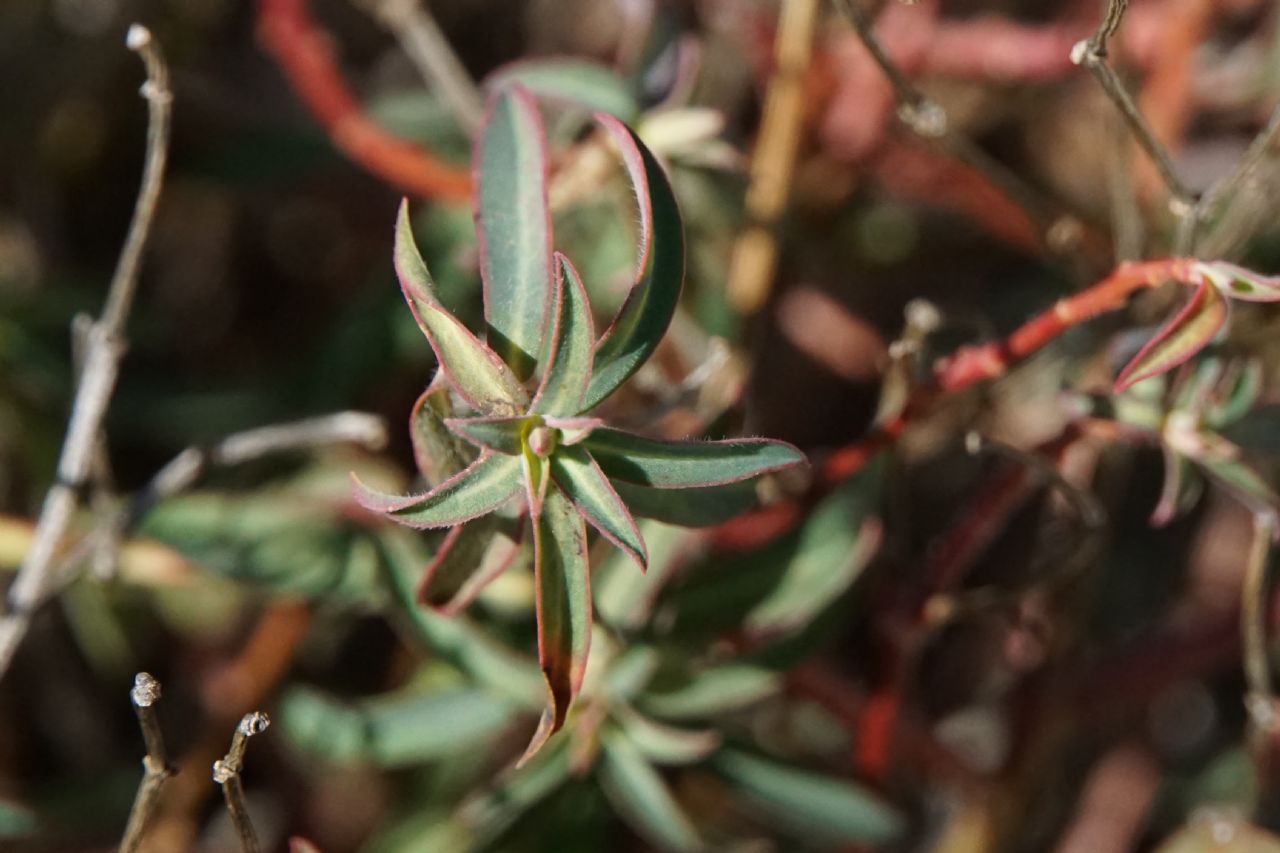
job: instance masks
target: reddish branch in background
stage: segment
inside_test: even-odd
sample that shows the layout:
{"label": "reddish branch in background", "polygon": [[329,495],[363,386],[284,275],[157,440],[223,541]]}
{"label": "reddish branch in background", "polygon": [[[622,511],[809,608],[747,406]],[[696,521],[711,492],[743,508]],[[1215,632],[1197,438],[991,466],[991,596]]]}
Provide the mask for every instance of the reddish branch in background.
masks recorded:
{"label": "reddish branch in background", "polygon": [[330,38],[318,26],[310,14],[307,0],[260,0],[258,10],[258,30],[260,41],[281,67],[298,96],[326,130],[333,144],[354,162],[399,189],[421,198],[461,201],[470,198],[471,182],[469,171],[439,160],[425,149],[389,134],[365,116],[357,100],[348,87],[334,58]]}

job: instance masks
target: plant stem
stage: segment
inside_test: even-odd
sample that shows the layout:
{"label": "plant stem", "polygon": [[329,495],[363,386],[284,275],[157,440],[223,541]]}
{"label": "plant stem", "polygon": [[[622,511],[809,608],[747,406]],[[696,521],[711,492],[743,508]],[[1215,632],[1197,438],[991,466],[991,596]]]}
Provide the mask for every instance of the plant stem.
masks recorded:
{"label": "plant stem", "polygon": [[462,201],[470,199],[471,181],[469,171],[442,161],[424,148],[390,135],[365,116],[359,103],[347,85],[332,54],[327,34],[318,28],[310,14],[307,0],[260,0],[258,7],[258,32],[264,46],[274,57],[299,97],[328,133],[333,145],[366,170],[396,187],[423,198]]}
{"label": "plant stem", "polygon": [[117,381],[120,361],[126,348],[124,330],[136,288],[138,265],[148,236],[163,180],[170,132],[171,97],[166,61],[148,29],[136,24],[129,29],[126,45],[141,57],[148,75],[141,92],[148,104],[149,119],[145,165],[131,225],[108,294],[101,318],[89,327],[85,343],[85,359],[57,469],[56,479],[46,496],[31,547],[8,596],[8,612],[0,620],[0,678],[8,669],[15,653],[30,624],[33,612],[44,602],[58,581],[53,570],[57,554],[94,463],[94,452],[101,437],[102,424]]}
{"label": "plant stem", "polygon": [[1269,612],[1269,558],[1277,527],[1277,518],[1269,512],[1255,515],[1252,540],[1248,555],[1244,580],[1242,585],[1240,623],[1246,681],[1246,707],[1255,726],[1262,731],[1274,728],[1276,721],[1276,702],[1267,647],[1267,627]]}
{"label": "plant stem", "polygon": [[120,853],[134,853],[138,848],[156,810],[163,785],[175,772],[168,762],[162,736],[153,706],[162,693],[160,683],[149,674],[143,672],[137,674],[131,694],[131,700],[138,718],[146,746],[146,755],[143,760],[144,776],[137,791],[120,848]]}
{"label": "plant stem", "polygon": [[417,0],[361,0],[396,38],[429,87],[437,91],[460,125],[472,136],[479,131],[484,117],[484,99],[428,9]]}
{"label": "plant stem", "polygon": [[856,0],[836,0],[836,5],[844,12],[862,43],[892,87],[897,101],[899,119],[919,137],[939,143],[951,156],[978,172],[1022,209],[1036,226],[1037,238],[1042,244],[1047,242],[1048,230],[1058,218],[1039,194],[1009,170],[966,137],[955,132],[950,126],[946,112],[919,89],[896,64],[876,35],[871,17]]}
{"label": "plant stem", "polygon": [[236,728],[229,750],[225,757],[215,762],[213,766],[213,780],[222,786],[227,807],[238,835],[243,853],[259,853],[260,846],[249,815],[240,776],[249,738],[264,731],[271,723],[266,714],[259,712],[252,712],[243,717]]}
{"label": "plant stem", "polygon": [[786,206],[793,176],[805,109],[803,77],[811,62],[813,40],[818,14],[818,0],[786,0],[782,6],[775,48],[776,69],[769,83],[759,135],[751,160],[750,182],[745,202],[748,226],[735,243],[728,280],[728,295],[737,310],[744,315],[756,313],[766,302],[776,271],[778,248],[774,230]]}

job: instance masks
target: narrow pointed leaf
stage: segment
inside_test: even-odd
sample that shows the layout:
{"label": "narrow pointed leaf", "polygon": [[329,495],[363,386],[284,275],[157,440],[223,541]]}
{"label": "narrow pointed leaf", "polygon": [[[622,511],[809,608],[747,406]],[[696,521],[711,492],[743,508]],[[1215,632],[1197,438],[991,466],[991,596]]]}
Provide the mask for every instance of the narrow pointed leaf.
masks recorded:
{"label": "narrow pointed leaf", "polygon": [[436,611],[418,606],[417,594],[422,565],[425,561],[420,537],[400,528],[385,528],[378,538],[381,567],[396,606],[390,615],[400,618],[406,628],[406,635],[418,638],[424,647],[469,675],[477,683],[524,709],[535,710],[541,706],[545,688],[537,668],[530,658],[514,653],[465,617],[449,618]]}
{"label": "narrow pointed leaf", "polygon": [[449,385],[474,408],[487,413],[513,413],[527,406],[528,395],[505,363],[438,302],[430,275],[414,241],[406,202],[401,206],[396,228],[395,266],[403,292],[419,326],[429,340]]}
{"label": "narrow pointed leaf", "polygon": [[1224,262],[1196,262],[1196,269],[1224,292],[1229,298],[1255,302],[1269,302],[1280,301],[1280,276],[1270,277],[1264,276],[1240,266]]}
{"label": "narrow pointed leaf", "polygon": [[1229,311],[1228,301],[1213,284],[1206,282],[1198,286],[1189,302],[1147,343],[1124,369],[1114,385],[1117,394],[1145,379],[1162,374],[1190,359],[1211,342],[1226,322]]}
{"label": "narrow pointed leaf", "polygon": [[535,580],[539,657],[547,688],[548,703],[533,739],[519,763],[526,763],[565,722],[571,705],[581,686],[590,644],[591,624],[591,600],[586,531],[582,518],[558,489],[549,489],[543,502],[541,515],[534,516]]}
{"label": "narrow pointed leaf", "polygon": [[522,416],[508,417],[453,418],[445,420],[445,425],[451,432],[471,443],[500,454],[517,455],[522,452],[522,439],[530,418]]}
{"label": "narrow pointed leaf", "polygon": [[623,703],[614,707],[614,716],[631,742],[647,760],[660,765],[687,765],[703,761],[721,745],[721,736],[717,731],[710,729],[686,729],[673,727],[646,717]]}
{"label": "narrow pointed leaf", "polygon": [[902,816],[870,791],[846,780],[823,776],[780,764],[772,760],[738,751],[723,751],[714,758],[715,767],[756,806],[772,816],[775,820],[807,838],[838,844],[885,844],[898,837],[905,828]]}
{"label": "narrow pointed leaf", "polygon": [[518,544],[499,534],[498,517],[489,514],[453,528],[439,547],[424,573],[418,595],[422,603],[439,609],[446,616],[455,615],[465,609],[486,586],[509,568],[523,549]]}
{"label": "narrow pointed leaf", "polygon": [[599,778],[602,789],[619,814],[638,834],[660,849],[682,853],[703,849],[703,843],[692,823],[675,799],[663,779],[633,744],[618,731],[606,732],[603,741],[603,752],[599,770]]}
{"label": "narrow pointed leaf", "polygon": [[840,597],[860,576],[880,548],[883,526],[878,516],[881,491],[887,469],[887,457],[882,453],[856,477],[847,481],[821,503],[802,528],[793,553],[781,566],[766,595],[751,608],[741,623],[746,632],[756,636],[771,636],[794,631],[809,624]]}
{"label": "narrow pointed leaf", "polygon": [[521,61],[500,68],[485,81],[486,86],[496,89],[516,82],[540,97],[569,102],[591,109],[611,114],[624,121],[632,121],[639,113],[639,107],[633,87],[613,70],[601,64],[577,59],[553,58]]}
{"label": "narrow pointed leaf", "polygon": [[552,239],[547,194],[548,159],[545,134],[535,101],[527,91],[515,85],[506,87],[493,98],[473,159],[477,172],[476,216],[489,343],[522,381],[532,375],[547,329],[553,290]]}
{"label": "narrow pointed leaf", "polygon": [[557,252],[558,272],[558,290],[557,309],[549,339],[549,355],[544,365],[542,383],[532,404],[532,411],[550,415],[572,416],[579,411],[591,376],[593,349],[595,338],[594,325],[586,290],[576,270],[567,258]]}
{"label": "narrow pointed leaf", "polygon": [[416,464],[420,472],[432,486],[438,485],[464,469],[467,463],[463,447],[456,436],[446,427],[446,421],[452,414],[447,385],[443,382],[433,381],[431,385],[418,399],[411,410],[410,423],[410,435]]}
{"label": "narrow pointed leaf", "polygon": [[303,749],[339,763],[371,762],[384,767],[407,766],[454,757],[492,742],[514,717],[512,705],[485,691],[470,688],[426,693],[407,690],[352,704],[344,703],[308,688],[294,689],[286,693],[281,702],[281,720],[290,739]]}
{"label": "narrow pointed leaf", "polygon": [[516,495],[521,488],[519,459],[500,455],[487,455],[479,458],[466,469],[430,491],[419,495],[395,496],[379,493],[365,486],[353,475],[356,501],[369,510],[387,514],[400,523],[414,528],[430,528],[456,525],[491,512]]}
{"label": "narrow pointed leaf", "polygon": [[674,489],[662,489],[638,485],[616,479],[611,481],[616,491],[633,515],[685,527],[708,527],[722,524],[755,506],[758,500],[755,485],[747,481],[715,486]]}
{"label": "narrow pointed leaf", "polygon": [[603,428],[594,431],[582,444],[611,479],[644,486],[671,489],[721,485],[745,480],[758,475],[803,463],[806,459],[799,450],[786,443],[764,439],[736,439],[724,441],[666,441],[646,438],[618,430]]}
{"label": "narrow pointed leaf", "polygon": [[684,272],[685,259],[684,237],[679,209],[666,174],[654,156],[631,130],[613,117],[601,114],[596,118],[618,146],[639,205],[641,236],[636,280],[624,304],[595,349],[593,373],[581,410],[589,410],[611,394],[651,356],[669,325],[678,303]]}
{"label": "narrow pointed leaf", "polygon": [[642,699],[643,709],[657,716],[672,720],[705,719],[745,708],[776,694],[782,688],[782,680],[778,672],[747,664],[728,664],[716,668],[700,671],[685,684],[663,692],[647,692]]}
{"label": "narrow pointed leaf", "polygon": [[1206,433],[1200,437],[1204,444],[1203,450],[1191,457],[1208,475],[1217,484],[1255,513],[1272,513],[1280,511],[1280,498],[1264,478],[1245,461],[1239,447],[1218,436]]}
{"label": "narrow pointed leaf", "polygon": [[643,540],[628,509],[601,470],[588,453],[579,446],[565,446],[557,449],[551,458],[551,474],[554,480],[588,521],[611,542],[628,553],[644,571],[647,567],[647,551]]}

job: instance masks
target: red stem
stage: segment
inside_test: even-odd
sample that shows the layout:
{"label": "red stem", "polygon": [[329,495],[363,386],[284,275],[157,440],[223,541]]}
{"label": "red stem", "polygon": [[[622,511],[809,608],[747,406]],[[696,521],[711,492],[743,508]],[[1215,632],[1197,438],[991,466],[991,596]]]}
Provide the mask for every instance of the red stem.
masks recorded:
{"label": "red stem", "polygon": [[389,134],[365,116],[357,100],[348,87],[334,58],[329,38],[311,17],[307,0],[260,0],[258,11],[258,33],[263,46],[272,54],[300,98],[327,132],[334,146],[368,171],[400,189],[421,198],[465,201],[471,197],[471,181],[469,171],[441,161],[425,149]]}

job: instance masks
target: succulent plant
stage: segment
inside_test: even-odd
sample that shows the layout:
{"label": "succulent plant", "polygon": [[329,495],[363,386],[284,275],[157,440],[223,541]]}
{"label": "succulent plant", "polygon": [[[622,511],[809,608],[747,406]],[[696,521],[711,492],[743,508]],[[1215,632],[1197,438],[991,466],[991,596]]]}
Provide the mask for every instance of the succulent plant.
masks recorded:
{"label": "succulent plant", "polygon": [[[407,205],[402,205],[396,229],[395,266],[405,298],[440,362],[438,376],[415,408],[415,430],[436,435],[435,447],[450,447],[445,433],[464,444],[427,461],[444,479],[425,493],[405,496],[384,495],[356,482],[359,503],[414,528],[453,528],[424,576],[421,598],[455,613],[510,562],[510,556],[488,561],[481,554],[495,533],[494,514],[517,501],[532,522],[540,664],[547,684],[548,704],[526,756],[531,756],[561,726],[580,687],[590,643],[592,621],[587,524],[646,568],[647,550],[633,517],[637,515],[677,522],[697,520],[696,505],[742,509],[742,482],[805,460],[792,446],[772,440],[662,441],[608,427],[592,413],[652,356],[677,309],[684,269],[683,232],[675,197],[662,167],[633,131],[611,116],[597,113],[596,120],[618,148],[639,205],[640,244],[635,284],[609,327],[597,338],[587,290],[570,260],[553,250],[548,200],[547,145],[536,103],[527,91],[511,85],[494,97],[476,149],[476,218],[481,254],[486,333],[483,341],[442,305],[413,236]],[[450,391],[470,410],[465,417],[451,417]]]}

